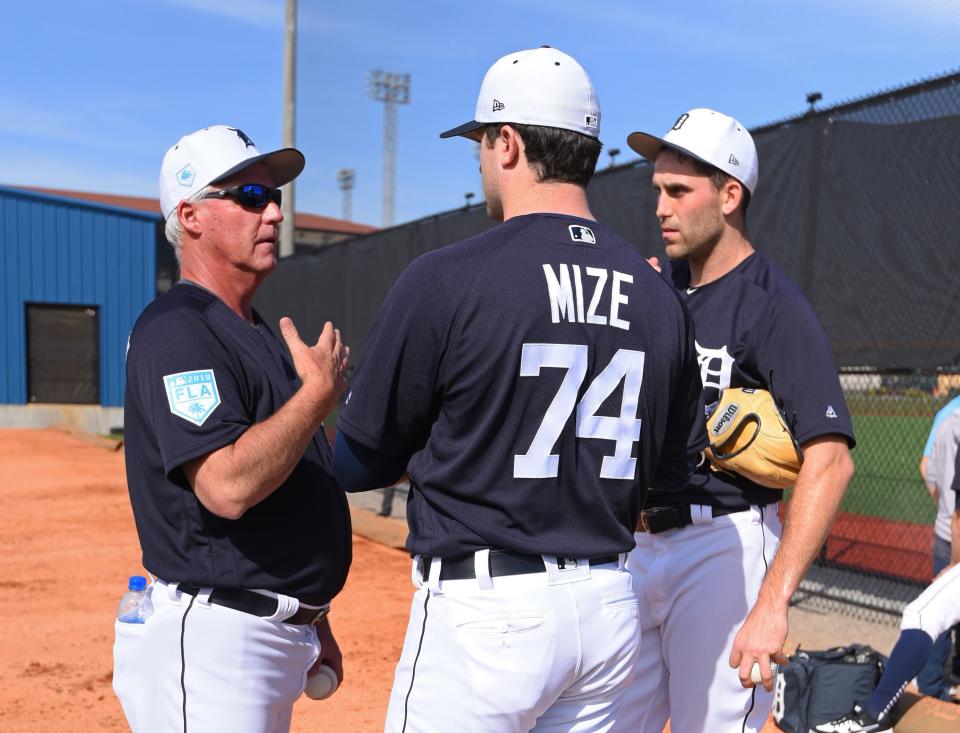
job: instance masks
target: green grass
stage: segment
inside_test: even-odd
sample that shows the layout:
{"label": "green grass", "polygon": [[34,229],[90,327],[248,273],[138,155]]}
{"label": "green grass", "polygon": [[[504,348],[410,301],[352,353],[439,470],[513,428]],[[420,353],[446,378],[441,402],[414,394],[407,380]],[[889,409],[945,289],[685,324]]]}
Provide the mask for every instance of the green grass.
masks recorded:
{"label": "green grass", "polygon": [[842,507],[844,511],[883,517],[895,520],[920,523],[932,523],[937,514],[919,475],[918,465],[932,421],[931,416],[862,414],[854,414],[853,419],[857,445],[852,454],[856,469],[856,474],[847,491]]}

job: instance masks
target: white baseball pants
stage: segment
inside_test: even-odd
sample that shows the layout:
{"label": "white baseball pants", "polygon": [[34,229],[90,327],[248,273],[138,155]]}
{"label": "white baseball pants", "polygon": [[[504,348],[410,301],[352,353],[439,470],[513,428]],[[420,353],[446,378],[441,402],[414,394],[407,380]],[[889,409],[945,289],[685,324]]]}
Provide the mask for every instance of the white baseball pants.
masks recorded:
{"label": "white baseball pants", "polygon": [[741,686],[737,671],[727,664],[735,636],[755,601],[767,568],[777,548],[781,531],[775,505],[713,518],[710,507],[692,506],[695,524],[657,534],[636,533],[637,547],[628,555],[627,568],[631,572],[639,602],[641,630],[640,649],[636,673],[622,704],[623,709],[614,729],[617,733],[661,733],[669,717],[672,733],[742,733],[760,730],[769,715],[773,696],[760,686],[748,691]]}
{"label": "white baseball pants", "polygon": [[113,685],[133,733],[168,733],[176,730],[188,733],[284,733],[289,730],[293,705],[305,687],[307,672],[319,657],[320,646],[314,627],[286,624],[206,602],[202,592],[193,598],[158,580],[150,587],[154,611],[144,624],[116,623]]}
{"label": "white baseball pants", "polygon": [[904,610],[900,630],[917,629],[922,630],[935,640],[948,629],[960,621],[960,563],[943,573],[913,601]]}
{"label": "white baseball pants", "polygon": [[[581,560],[561,571],[555,561],[545,557],[545,572],[500,577],[439,581],[441,562],[433,561],[428,579],[421,578],[417,559],[414,563],[414,583],[418,588],[413,599],[410,620],[389,703],[386,724],[387,733],[510,733],[609,732],[620,709],[620,700],[632,676],[639,640],[637,602],[622,555],[619,563],[592,566]],[[488,572],[485,556],[475,563],[482,575]]]}

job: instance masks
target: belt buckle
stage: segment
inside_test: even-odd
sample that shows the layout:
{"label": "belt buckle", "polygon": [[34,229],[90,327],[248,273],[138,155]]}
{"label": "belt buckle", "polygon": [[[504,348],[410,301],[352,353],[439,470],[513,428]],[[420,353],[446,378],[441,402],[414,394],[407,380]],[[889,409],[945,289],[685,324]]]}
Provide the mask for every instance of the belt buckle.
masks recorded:
{"label": "belt buckle", "polygon": [[[642,510],[640,516],[640,524],[644,532],[655,534],[680,526],[676,521],[676,515],[679,511],[677,506],[657,506]],[[657,519],[664,519],[670,517],[671,522],[665,526],[664,522],[658,522]]]}
{"label": "belt buckle", "polygon": [[326,607],[319,610],[317,612],[307,623],[307,625],[312,626],[319,626],[323,619],[329,614],[330,608]]}
{"label": "belt buckle", "polygon": [[641,532],[646,533],[651,533],[650,525],[647,520],[646,510],[641,510],[639,518],[639,527]]}

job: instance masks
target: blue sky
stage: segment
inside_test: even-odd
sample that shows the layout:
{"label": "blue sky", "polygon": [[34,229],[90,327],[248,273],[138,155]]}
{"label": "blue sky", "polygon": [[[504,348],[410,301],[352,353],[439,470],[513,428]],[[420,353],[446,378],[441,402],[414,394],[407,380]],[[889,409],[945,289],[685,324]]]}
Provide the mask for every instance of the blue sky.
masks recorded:
{"label": "blue sky", "polygon": [[[352,217],[378,226],[381,222],[383,109],[365,93],[365,74],[376,68],[412,74],[412,103],[398,110],[396,221],[401,222],[462,205],[464,192],[480,190],[472,143],[461,139],[440,140],[437,133],[471,118],[483,73],[500,55],[548,43],[578,58],[591,76],[602,103],[601,141],[622,151],[618,163],[634,158],[624,140],[633,129],[663,133],[686,108],[706,105],[732,114],[751,127],[804,111],[806,92],[819,89],[827,105],[958,68],[960,5],[953,0],[787,0],[665,3],[640,1],[488,0],[480,3],[299,0],[297,145],[306,153],[307,167],[297,184],[298,210],[339,217],[342,199],[334,175],[342,166],[357,169]],[[35,0],[5,5],[0,90],[0,182],[156,197],[156,178],[163,152],[185,132],[223,122],[243,128],[263,151],[281,145],[284,0],[106,0],[90,3]]]}

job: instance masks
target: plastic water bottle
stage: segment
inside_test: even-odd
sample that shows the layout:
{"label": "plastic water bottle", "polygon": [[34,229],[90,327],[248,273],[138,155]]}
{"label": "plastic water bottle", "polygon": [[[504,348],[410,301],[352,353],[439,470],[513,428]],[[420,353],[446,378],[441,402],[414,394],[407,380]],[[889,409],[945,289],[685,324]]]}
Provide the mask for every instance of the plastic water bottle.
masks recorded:
{"label": "plastic water bottle", "polygon": [[152,604],[146,593],[147,582],[145,576],[131,576],[129,579],[128,590],[121,599],[116,614],[117,620],[126,623],[143,623],[153,612]]}

